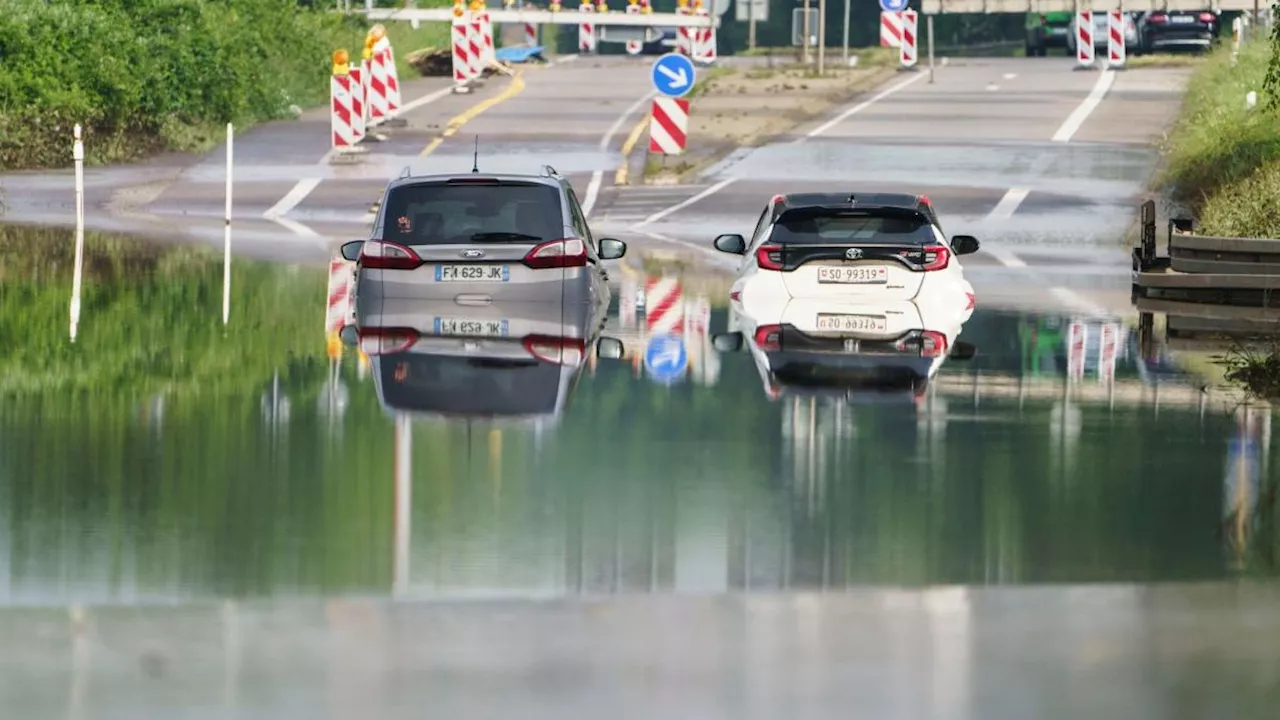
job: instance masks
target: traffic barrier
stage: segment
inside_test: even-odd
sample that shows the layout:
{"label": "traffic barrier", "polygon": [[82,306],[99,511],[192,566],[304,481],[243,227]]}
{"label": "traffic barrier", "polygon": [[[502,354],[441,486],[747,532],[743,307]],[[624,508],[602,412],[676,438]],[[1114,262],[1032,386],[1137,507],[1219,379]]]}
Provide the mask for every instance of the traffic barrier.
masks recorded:
{"label": "traffic barrier", "polygon": [[484,34],[481,13],[475,10],[475,4],[473,3],[473,10],[469,15],[467,44],[468,50],[469,73],[473,80],[481,77],[485,66],[484,59]]}
{"label": "traffic barrier", "polygon": [[[630,55],[637,55],[643,50],[643,42],[631,40],[626,42],[625,46],[626,52]],[[639,14],[641,9],[636,0],[630,0],[626,10],[626,14]]]}
{"label": "traffic barrier", "polygon": [[585,15],[578,25],[579,33],[578,47],[581,54],[588,54],[596,52],[596,40],[595,25],[590,20],[589,15],[595,12],[594,6],[588,0],[584,0],[579,7],[579,12]]}
{"label": "traffic barrier", "polygon": [[367,41],[365,54],[370,75],[368,84],[369,126],[375,126],[384,123],[391,118],[389,98],[389,82],[385,62],[385,54],[381,52],[378,38],[374,37],[371,30],[372,44]]}
{"label": "traffic barrier", "polygon": [[1095,60],[1095,53],[1093,33],[1093,12],[1089,10],[1084,10],[1077,13],[1076,32],[1077,60],[1079,68],[1092,67]]}
{"label": "traffic barrier", "polygon": [[394,50],[389,40],[384,37],[380,42],[383,61],[387,79],[387,91],[388,119],[396,118],[402,105],[402,100],[398,80],[398,73],[395,61]]}
{"label": "traffic barrier", "polygon": [[1081,322],[1072,322],[1069,326],[1067,342],[1068,346],[1068,377],[1072,380],[1080,380],[1084,376],[1087,342],[1088,326]]}
{"label": "traffic barrier", "polygon": [[[693,39],[692,28],[682,26],[677,29],[677,52],[691,59],[693,58]],[[678,0],[678,6],[675,10],[676,15],[688,15],[692,13],[688,5],[688,0]]]}
{"label": "traffic barrier", "polygon": [[649,128],[650,140],[649,151],[669,155],[680,155],[686,150],[689,112],[689,101],[685,99],[660,97],[653,100]]}
{"label": "traffic barrier", "polygon": [[356,122],[353,111],[353,95],[351,89],[352,79],[349,71],[348,54],[344,49],[334,52],[334,60],[331,78],[331,147],[338,152],[350,152],[360,140],[356,133]]}
{"label": "traffic barrier", "polygon": [[918,61],[917,44],[917,13],[913,10],[908,9],[901,12],[900,68],[906,69],[914,67]]}
{"label": "traffic barrier", "polygon": [[1125,16],[1122,10],[1115,9],[1108,12],[1108,64],[1113,68],[1121,68],[1125,66],[1126,60],[1126,50],[1124,34]]}
{"label": "traffic barrier", "polygon": [[880,24],[880,45],[883,47],[900,47],[901,43],[902,29],[902,21],[901,12],[890,12],[886,11],[881,13]]}
{"label": "traffic barrier", "polygon": [[349,309],[350,291],[353,278],[351,264],[340,257],[331,259],[329,270],[328,295],[325,323],[325,332],[330,333],[340,331],[348,319]]}
{"label": "traffic barrier", "polygon": [[645,292],[645,317],[646,327],[650,336],[667,334],[674,335],[682,335],[684,328],[684,313],[683,288],[678,279],[673,277],[647,278]]}
{"label": "traffic barrier", "polygon": [[[693,55],[691,59],[704,64],[710,64],[715,62],[717,54],[715,44],[715,31],[713,27],[704,27],[702,28],[691,28]],[[701,17],[709,17],[709,11],[701,5],[701,0],[695,0],[695,6],[694,15]]]}
{"label": "traffic barrier", "polygon": [[483,44],[481,51],[482,67],[488,67],[496,63],[494,43],[494,27],[489,12],[483,9],[480,13],[481,31]]}
{"label": "traffic barrier", "polygon": [[470,30],[470,21],[465,15],[455,15],[452,26],[452,61],[454,85],[453,89],[454,93],[462,93],[469,92],[469,85],[473,78],[469,44]]}
{"label": "traffic barrier", "polygon": [[350,67],[349,73],[351,80],[350,87],[352,95],[352,107],[353,123],[357,142],[363,140],[367,135],[366,122],[366,109],[364,100],[365,88],[365,75],[363,66],[359,64]]}
{"label": "traffic barrier", "polygon": [[524,23],[525,44],[531,47],[536,47],[539,43],[539,28],[535,23],[529,22]]}
{"label": "traffic barrier", "polygon": [[1115,323],[1102,323],[1100,330],[1099,357],[1098,362],[1098,378],[1101,383],[1114,379],[1115,369],[1117,361],[1120,333],[1120,326]]}

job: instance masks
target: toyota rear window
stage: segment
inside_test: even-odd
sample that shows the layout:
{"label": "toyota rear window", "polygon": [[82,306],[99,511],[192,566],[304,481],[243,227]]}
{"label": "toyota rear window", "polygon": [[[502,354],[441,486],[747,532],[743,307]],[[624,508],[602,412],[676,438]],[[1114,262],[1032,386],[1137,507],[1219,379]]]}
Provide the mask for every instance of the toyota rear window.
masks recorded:
{"label": "toyota rear window", "polygon": [[439,183],[400,186],[391,190],[387,202],[383,236],[385,240],[406,245],[434,245],[488,242],[537,243],[559,239],[564,235],[559,192],[556,188],[539,183],[495,182],[488,184],[464,184]]}
{"label": "toyota rear window", "polygon": [[771,243],[788,245],[819,244],[865,244],[885,243],[919,245],[933,244],[938,241],[933,229],[927,218],[919,213],[903,212],[890,214],[852,213],[833,214],[791,213],[784,214],[776,224],[770,238]]}

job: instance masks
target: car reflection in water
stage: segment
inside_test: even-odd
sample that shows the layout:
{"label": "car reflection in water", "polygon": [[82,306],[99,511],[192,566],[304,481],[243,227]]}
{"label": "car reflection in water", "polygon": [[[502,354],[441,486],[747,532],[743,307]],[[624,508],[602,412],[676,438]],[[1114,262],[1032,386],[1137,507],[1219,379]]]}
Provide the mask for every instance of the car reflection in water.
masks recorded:
{"label": "car reflection in water", "polygon": [[601,335],[607,313],[607,301],[591,304],[565,303],[498,303],[472,308],[451,301],[376,298],[357,300],[354,324],[342,328],[343,342],[357,345],[369,358],[379,401],[390,414],[439,419],[554,420],[564,411],[591,352],[605,359],[622,358],[624,347],[618,339]]}
{"label": "car reflection in water", "polygon": [[956,339],[975,308],[972,289],[967,282],[926,287],[912,300],[877,300],[867,297],[846,301],[792,299],[776,295],[746,295],[747,303],[731,299],[731,311],[740,331],[718,334],[712,340],[718,352],[738,352],[745,346],[755,361],[768,396],[775,400],[786,394],[835,397],[852,401],[911,400],[921,397],[946,359],[967,360],[976,355],[976,346]]}

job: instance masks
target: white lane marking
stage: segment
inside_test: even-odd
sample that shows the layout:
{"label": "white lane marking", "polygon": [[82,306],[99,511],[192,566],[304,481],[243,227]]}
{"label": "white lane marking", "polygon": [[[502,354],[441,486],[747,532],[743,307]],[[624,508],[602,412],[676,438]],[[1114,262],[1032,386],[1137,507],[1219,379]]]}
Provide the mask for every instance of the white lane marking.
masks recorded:
{"label": "white lane marking", "polygon": [[985,252],[1006,267],[1015,268],[1023,268],[1027,267],[1027,263],[1008,250],[999,245],[984,245],[982,248]]}
{"label": "white lane marking", "polygon": [[692,205],[718,192],[736,180],[736,177],[730,177],[711,186],[699,193],[687,199],[651,215],[635,225],[632,229],[637,230],[641,227],[651,224],[669,215]]}
{"label": "white lane marking", "polygon": [[925,77],[926,73],[919,73],[878,93],[870,98],[846,110],[827,122],[810,131],[794,142],[798,143],[824,133],[845,120],[875,103],[901,90]]}
{"label": "white lane marking", "polygon": [[987,221],[998,220],[1005,220],[1011,218],[1017,209],[1029,194],[1030,190],[1025,188],[1012,188],[1007,191],[997,204],[987,216]]}
{"label": "white lane marking", "polygon": [[1069,142],[1072,137],[1079,129],[1083,123],[1102,101],[1115,79],[1115,72],[1110,69],[1105,69],[1086,98],[1072,113],[1064,122],[1051,139],[1054,142]]}
{"label": "white lane marking", "polygon": [[1082,311],[1095,317],[1106,317],[1112,315],[1108,311],[1072,290],[1061,286],[1050,288],[1050,293],[1062,302],[1077,310]]}
{"label": "white lane marking", "polygon": [[[657,93],[650,92],[640,98],[621,113],[606,131],[599,142],[598,149],[602,152],[607,152],[614,136],[618,133],[625,122],[630,118],[632,114],[653,98]],[[597,170],[592,173],[591,178],[587,186],[581,206],[584,216],[589,216],[598,198],[598,194],[603,180],[603,171]]]}
{"label": "white lane marking", "polygon": [[286,217],[278,216],[269,216],[269,219],[302,237],[319,237],[319,234],[307,226],[299,222]]}
{"label": "white lane marking", "polygon": [[300,181],[281,199],[264,213],[264,217],[272,219],[285,215],[296,206],[321,183],[321,178],[307,178]]}
{"label": "white lane marking", "polygon": [[986,90],[990,92],[994,92],[999,90],[999,84],[991,83],[986,86]]}
{"label": "white lane marking", "polygon": [[1009,80],[1013,79],[1017,77],[1016,73],[1006,73],[1003,75],[1003,79],[1008,80]]}
{"label": "white lane marking", "polygon": [[729,259],[725,254],[711,248],[707,247],[654,232],[645,230],[634,230],[634,231],[649,238],[683,247],[703,253],[713,260],[718,264],[732,266],[736,264],[733,260]]}
{"label": "white lane marking", "polygon": [[453,87],[449,86],[430,93],[407,103],[401,106],[400,113],[407,113],[435,101],[452,93]]}

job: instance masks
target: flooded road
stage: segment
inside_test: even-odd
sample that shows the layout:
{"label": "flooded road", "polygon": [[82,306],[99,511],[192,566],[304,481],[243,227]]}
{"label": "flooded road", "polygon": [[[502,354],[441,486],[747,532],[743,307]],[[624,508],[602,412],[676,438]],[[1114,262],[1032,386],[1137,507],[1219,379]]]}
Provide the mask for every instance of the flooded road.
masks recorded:
{"label": "flooded road", "polygon": [[[325,268],[236,262],[231,324],[221,325],[221,259],[190,248],[91,235],[87,244],[84,308],[77,342],[67,342],[71,234],[6,228],[0,238],[0,322],[7,349],[0,386],[0,632],[14,652],[0,652],[0,705],[28,708],[33,717],[197,717],[308,718],[332,712],[399,718],[421,703],[467,716],[558,717],[627,706],[622,717],[824,717],[854,699],[885,717],[1020,717],[1053,698],[1065,714],[1135,708],[1127,717],[1169,717],[1173,706],[1214,707],[1213,716],[1266,717],[1278,676],[1274,584],[1278,533],[1269,410],[1227,402],[1159,352],[1142,351],[1134,320],[1104,320],[985,307],[981,298],[949,345],[972,344],[972,358],[945,357],[916,391],[872,393],[842,374],[784,378],[751,348],[726,349],[717,337],[746,327],[710,278],[683,275],[682,364],[653,350],[654,314],[636,306],[646,275],[623,271],[602,318],[528,308],[363,307],[356,324],[400,327],[345,343],[324,333]],[[922,677],[932,690],[908,701]]]}

